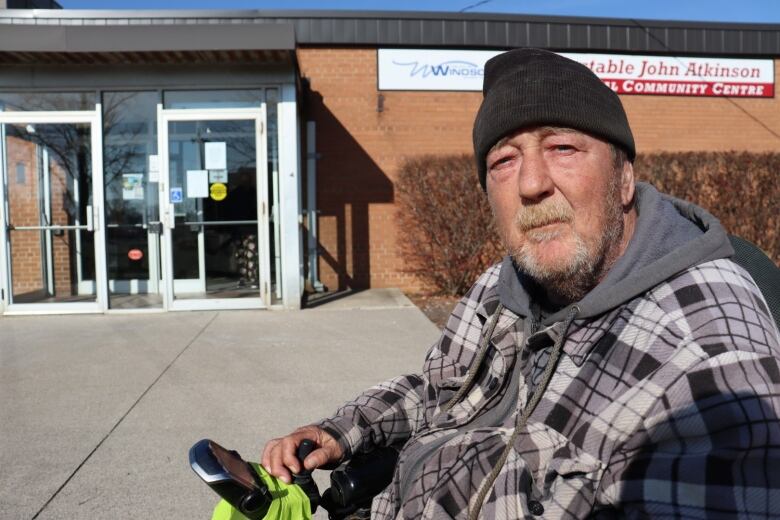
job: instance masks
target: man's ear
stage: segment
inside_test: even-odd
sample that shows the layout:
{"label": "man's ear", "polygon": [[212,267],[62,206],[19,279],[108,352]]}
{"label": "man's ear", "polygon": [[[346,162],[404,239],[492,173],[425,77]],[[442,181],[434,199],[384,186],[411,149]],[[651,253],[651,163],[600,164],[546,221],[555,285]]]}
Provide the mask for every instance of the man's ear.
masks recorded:
{"label": "man's ear", "polygon": [[635,181],[633,165],[630,161],[626,160],[623,164],[621,175],[621,202],[624,207],[628,207],[631,203],[634,197],[635,187]]}

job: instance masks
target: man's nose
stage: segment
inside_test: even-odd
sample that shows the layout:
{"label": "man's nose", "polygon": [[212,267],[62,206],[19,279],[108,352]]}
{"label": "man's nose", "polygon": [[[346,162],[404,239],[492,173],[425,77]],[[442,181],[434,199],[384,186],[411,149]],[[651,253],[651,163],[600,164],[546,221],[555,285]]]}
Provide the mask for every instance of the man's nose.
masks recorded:
{"label": "man's nose", "polygon": [[554,193],[554,184],[550,174],[549,166],[545,160],[540,150],[534,150],[525,154],[520,167],[518,183],[519,194],[522,199],[533,201],[538,201],[550,196]]}

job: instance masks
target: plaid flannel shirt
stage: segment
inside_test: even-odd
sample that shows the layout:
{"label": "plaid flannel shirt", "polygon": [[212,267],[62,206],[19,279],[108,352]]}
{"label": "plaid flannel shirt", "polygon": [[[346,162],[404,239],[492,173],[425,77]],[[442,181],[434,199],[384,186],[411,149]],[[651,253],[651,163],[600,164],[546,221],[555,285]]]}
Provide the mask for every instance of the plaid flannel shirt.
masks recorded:
{"label": "plaid flannel shirt", "polygon": [[[569,326],[558,365],[527,425],[516,435],[513,447],[479,512],[482,518],[565,518],[602,517],[755,518],[780,517],[780,340],[776,326],[759,291],[748,274],[728,259],[698,264],[597,318],[577,319]],[[497,462],[514,428],[518,409],[522,409],[538,380],[553,342],[562,332],[560,323],[534,332],[528,321],[503,308],[472,388],[450,409],[443,407],[463,383],[489,319],[498,306],[497,284],[499,265],[488,270],[457,305],[442,335],[429,351],[421,374],[402,376],[373,387],[320,424],[341,442],[347,456],[376,446],[404,443],[392,484],[373,501],[373,518],[465,518],[475,506],[476,491]],[[502,417],[490,413],[512,398],[516,411]],[[509,395],[511,373],[520,374],[517,396]]]}

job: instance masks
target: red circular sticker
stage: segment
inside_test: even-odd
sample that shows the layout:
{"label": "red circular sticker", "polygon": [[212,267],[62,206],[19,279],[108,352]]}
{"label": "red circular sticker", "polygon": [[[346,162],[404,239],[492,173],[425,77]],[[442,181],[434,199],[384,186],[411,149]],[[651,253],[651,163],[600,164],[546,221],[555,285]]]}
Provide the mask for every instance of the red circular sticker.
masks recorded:
{"label": "red circular sticker", "polygon": [[142,250],[138,249],[131,249],[128,253],[128,257],[130,260],[137,261],[143,258],[143,254]]}

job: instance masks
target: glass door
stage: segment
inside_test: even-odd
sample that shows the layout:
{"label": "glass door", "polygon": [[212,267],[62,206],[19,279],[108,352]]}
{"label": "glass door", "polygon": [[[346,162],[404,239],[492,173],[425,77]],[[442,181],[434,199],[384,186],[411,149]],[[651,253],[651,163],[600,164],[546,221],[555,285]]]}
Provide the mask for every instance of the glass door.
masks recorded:
{"label": "glass door", "polygon": [[110,309],[132,310],[143,309],[163,309],[163,300],[161,287],[160,238],[163,229],[159,216],[159,167],[157,125],[159,93],[151,91],[115,91],[103,93],[103,156],[105,187],[105,211],[106,253]]}
{"label": "glass door", "polygon": [[4,301],[9,312],[97,312],[104,309],[105,280],[103,276],[102,236],[100,232],[102,189],[99,111],[46,113],[34,112],[0,113],[0,139],[2,147],[3,251],[5,268]]}
{"label": "glass door", "polygon": [[174,310],[256,308],[266,307],[270,300],[269,281],[268,196],[265,139],[265,106],[258,109],[189,110],[161,110],[159,143],[162,178],[160,199],[164,214],[164,272],[167,307]]}

